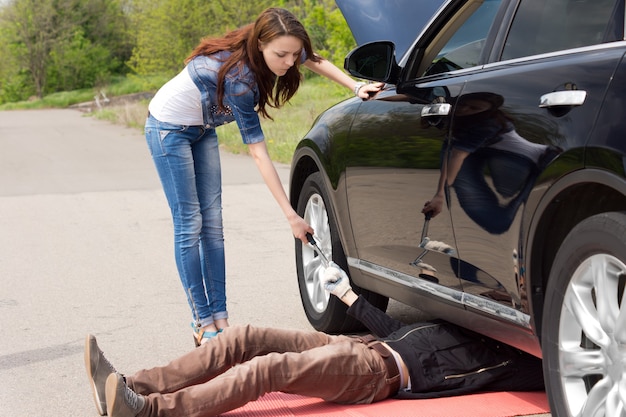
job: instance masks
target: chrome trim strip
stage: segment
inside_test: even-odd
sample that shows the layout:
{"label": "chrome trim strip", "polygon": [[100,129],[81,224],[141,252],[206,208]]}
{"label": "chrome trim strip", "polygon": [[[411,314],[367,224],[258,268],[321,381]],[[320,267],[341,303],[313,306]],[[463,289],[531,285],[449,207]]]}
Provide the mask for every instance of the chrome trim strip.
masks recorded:
{"label": "chrome trim strip", "polygon": [[485,64],[482,69],[485,69],[528,61],[536,60],[545,58],[554,57],[598,50],[612,49],[614,48],[619,49],[624,48],[624,41],[614,41],[616,42],[611,42],[576,48],[562,50],[540,54],[521,57],[508,60],[504,60]]}
{"label": "chrome trim strip", "polygon": [[510,307],[501,304],[487,298],[465,293],[461,291],[456,290],[416,277],[400,272],[386,268],[368,261],[349,257],[347,260],[350,266],[375,276],[406,286],[435,297],[454,303],[480,311],[488,315],[514,323],[524,328],[531,329],[530,316]]}
{"label": "chrome trim strip", "polygon": [[455,303],[462,304],[462,295],[463,293],[420,278],[414,277],[404,273],[392,270],[364,260],[352,258],[348,258],[348,264],[351,266],[371,274],[403,285],[417,289],[421,291]]}

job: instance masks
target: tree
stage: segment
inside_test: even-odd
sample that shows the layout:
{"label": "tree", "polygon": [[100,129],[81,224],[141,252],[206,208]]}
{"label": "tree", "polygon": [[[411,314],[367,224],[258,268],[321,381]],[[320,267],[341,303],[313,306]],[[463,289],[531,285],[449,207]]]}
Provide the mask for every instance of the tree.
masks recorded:
{"label": "tree", "polygon": [[55,25],[56,12],[52,0],[17,0],[5,9],[4,22],[8,27],[8,40],[12,46],[11,50],[23,64],[30,73],[36,94],[42,98],[46,81],[48,56],[57,37],[62,28]]}
{"label": "tree", "polygon": [[[4,48],[4,52],[11,54],[19,67],[12,71],[17,74],[28,73],[34,92],[40,97],[47,93],[62,90],[82,88],[93,85],[112,73],[121,73],[126,70],[125,62],[130,55],[130,45],[126,40],[127,20],[119,0],[14,0],[2,9],[2,36],[8,47]],[[0,89],[6,88],[3,82]]]}
{"label": "tree", "polygon": [[220,16],[219,25],[214,26],[217,31],[212,30],[210,35],[220,35],[226,32],[240,27],[253,22],[262,11],[269,7],[278,7],[276,1],[268,0],[258,0],[253,2],[245,0],[215,0],[211,2],[211,10],[214,16]]}
{"label": "tree", "polygon": [[158,73],[172,74],[181,70],[184,64],[184,60],[203,37],[219,35],[253,21],[260,12],[271,4],[271,0],[259,0],[252,2],[248,0],[163,0],[159,1],[147,0],[136,0],[134,4],[133,17],[133,26],[138,28],[136,42],[129,65],[135,72],[142,75]]}
{"label": "tree", "polygon": [[4,26],[0,26],[0,103],[18,101],[26,97],[29,97],[35,94],[30,75],[28,71],[21,65],[17,57],[19,53],[15,53],[16,45],[6,41],[9,37]]}
{"label": "tree", "polygon": [[107,79],[111,72],[111,68],[119,65],[112,56],[111,51],[102,45],[93,43],[85,35],[81,27],[75,29],[73,37],[57,41],[49,55],[47,75],[47,91],[63,91],[91,87],[100,84]]}
{"label": "tree", "polygon": [[341,68],[343,64],[344,57],[350,50],[356,46],[354,38],[340,10],[336,5],[334,0],[300,0],[298,5],[294,5],[292,10],[300,18],[307,30],[311,38],[315,50],[321,55],[328,59]]}
{"label": "tree", "polygon": [[[135,72],[141,75],[162,73],[171,74],[181,69],[185,58],[201,37],[200,30],[207,25],[208,8],[203,0],[163,0],[159,1],[145,0],[135,0],[132,16],[133,26],[137,28],[134,47],[128,65]],[[199,18],[206,22],[198,22]]]}

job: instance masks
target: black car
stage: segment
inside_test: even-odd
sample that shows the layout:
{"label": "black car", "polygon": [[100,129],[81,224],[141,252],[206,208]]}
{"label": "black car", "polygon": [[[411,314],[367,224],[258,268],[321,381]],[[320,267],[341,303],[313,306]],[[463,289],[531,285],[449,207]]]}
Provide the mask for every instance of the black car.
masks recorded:
{"label": "black car", "polygon": [[[352,0],[337,1],[352,28],[366,31],[386,15],[388,37],[361,45],[347,56],[344,67],[355,77],[385,83],[385,89],[369,100],[349,99],[322,113],[294,152],[289,190],[293,206],[315,228],[315,237],[326,254],[347,271],[358,291],[383,310],[391,298],[542,357],[552,413],[556,416],[626,416],[626,302],[621,310],[626,278],[626,54],[624,0],[450,0],[424,18],[423,1],[393,2],[407,5],[400,8],[380,2],[378,12],[355,6]],[[317,330],[348,333],[360,327],[345,314],[345,305],[327,294],[319,283],[325,267],[312,247],[296,241],[296,261],[301,298],[308,319]],[[400,54],[395,47],[401,42],[407,47]]]}

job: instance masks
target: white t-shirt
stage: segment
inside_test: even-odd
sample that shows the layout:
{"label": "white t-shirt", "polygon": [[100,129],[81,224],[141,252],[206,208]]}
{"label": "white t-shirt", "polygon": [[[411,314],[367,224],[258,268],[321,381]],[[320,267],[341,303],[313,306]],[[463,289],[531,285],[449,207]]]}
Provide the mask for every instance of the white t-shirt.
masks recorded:
{"label": "white t-shirt", "polygon": [[160,121],[174,124],[195,126],[204,124],[203,120],[200,91],[192,80],[186,67],[181,72],[161,87],[151,101],[149,105],[149,110],[152,116]]}
{"label": "white t-shirt", "polygon": [[521,137],[514,129],[499,136],[500,140],[494,144],[488,146],[489,148],[493,148],[511,152],[527,157],[535,163],[537,163],[547,148],[546,145],[531,142]]}

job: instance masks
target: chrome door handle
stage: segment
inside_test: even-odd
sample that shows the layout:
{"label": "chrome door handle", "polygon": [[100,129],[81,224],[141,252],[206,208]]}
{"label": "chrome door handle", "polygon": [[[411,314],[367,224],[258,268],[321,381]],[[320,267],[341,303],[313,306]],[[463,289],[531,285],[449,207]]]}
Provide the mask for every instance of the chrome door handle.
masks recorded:
{"label": "chrome door handle", "polygon": [[583,90],[566,90],[562,91],[558,91],[545,94],[541,96],[540,101],[539,108],[547,108],[561,106],[579,106],[583,104],[586,98],[587,92]]}
{"label": "chrome door handle", "polygon": [[450,103],[437,103],[433,104],[425,105],[421,111],[421,117],[425,117],[446,116],[449,115],[451,107]]}

